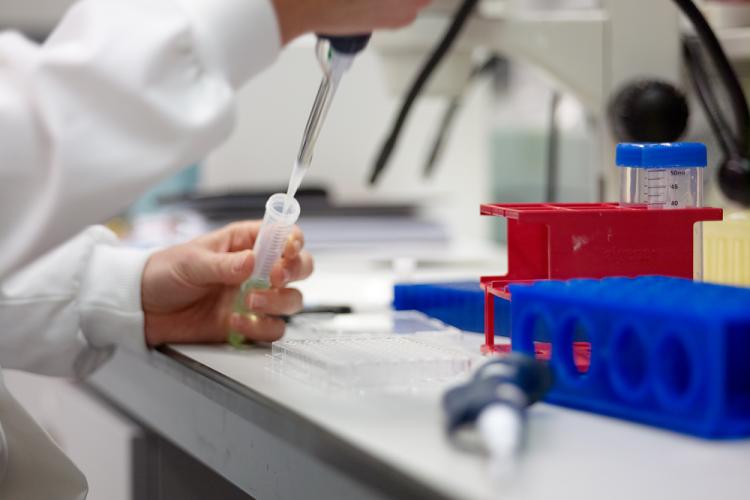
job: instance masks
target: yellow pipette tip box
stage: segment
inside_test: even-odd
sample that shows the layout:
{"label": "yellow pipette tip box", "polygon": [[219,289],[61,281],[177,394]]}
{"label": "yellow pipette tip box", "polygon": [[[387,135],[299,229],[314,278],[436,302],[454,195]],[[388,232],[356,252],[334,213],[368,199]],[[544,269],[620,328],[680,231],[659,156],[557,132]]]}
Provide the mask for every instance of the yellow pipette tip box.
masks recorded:
{"label": "yellow pipette tip box", "polygon": [[703,233],[704,281],[730,285],[746,286],[750,287],[750,211],[743,211],[734,213],[726,216],[724,221],[703,223]]}

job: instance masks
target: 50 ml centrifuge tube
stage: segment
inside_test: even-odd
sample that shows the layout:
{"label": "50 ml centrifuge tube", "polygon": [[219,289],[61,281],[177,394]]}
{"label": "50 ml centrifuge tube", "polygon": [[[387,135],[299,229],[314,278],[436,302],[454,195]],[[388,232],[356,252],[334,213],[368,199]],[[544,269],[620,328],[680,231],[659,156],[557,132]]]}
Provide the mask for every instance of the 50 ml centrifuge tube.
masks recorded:
{"label": "50 ml centrifuge tube", "polygon": [[[707,147],[701,143],[626,143],[617,145],[616,156],[616,163],[621,172],[621,204],[625,206],[631,205],[644,205],[650,209],[685,209],[703,207],[703,173],[707,165]],[[696,223],[694,229],[694,278],[698,280],[702,279],[702,223]]]}
{"label": "50 ml centrifuge tube", "polygon": [[625,143],[617,146],[616,162],[621,172],[621,203],[626,205],[641,204],[645,205],[650,209],[674,209],[702,207],[703,173],[707,164],[707,150],[705,145],[700,143]]}
{"label": "50 ml centrifuge tube", "polygon": [[[254,290],[270,288],[270,274],[274,265],[281,257],[287,240],[300,214],[301,209],[297,200],[282,193],[272,195],[267,202],[263,222],[253,248],[255,259],[254,269],[249,279],[242,284],[234,302],[234,312],[244,314],[253,313],[246,307],[246,296]],[[242,342],[243,336],[235,332],[230,332],[229,341],[234,345]]]}

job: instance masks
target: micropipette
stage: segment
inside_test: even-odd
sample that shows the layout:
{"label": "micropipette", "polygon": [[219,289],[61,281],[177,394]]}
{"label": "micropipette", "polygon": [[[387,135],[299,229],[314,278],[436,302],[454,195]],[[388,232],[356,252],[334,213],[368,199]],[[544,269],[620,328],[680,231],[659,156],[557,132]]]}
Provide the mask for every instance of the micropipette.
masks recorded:
{"label": "micropipette", "polygon": [[365,48],[370,38],[370,34],[351,36],[339,36],[319,35],[316,51],[317,58],[323,72],[323,76],[304,131],[301,144],[290,180],[287,193],[288,197],[293,198],[312,160],[315,145],[319,136],[324,121],[343,75],[350,68],[356,54]]}
{"label": "micropipette", "polygon": [[553,383],[553,373],[547,364],[528,356],[516,352],[488,362],[478,369],[470,381],[465,384],[451,388],[443,395],[443,407],[445,412],[448,433],[455,437],[462,428],[476,426],[487,450],[494,461],[499,462],[513,460],[521,450],[525,436],[527,408],[542,398],[549,390]]}

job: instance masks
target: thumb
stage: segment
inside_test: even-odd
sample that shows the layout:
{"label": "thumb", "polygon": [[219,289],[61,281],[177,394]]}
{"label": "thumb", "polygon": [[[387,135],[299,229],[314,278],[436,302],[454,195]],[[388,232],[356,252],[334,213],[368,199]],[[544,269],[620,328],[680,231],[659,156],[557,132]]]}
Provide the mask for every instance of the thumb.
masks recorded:
{"label": "thumb", "polygon": [[193,262],[190,266],[190,276],[193,284],[201,286],[206,285],[239,285],[250,276],[254,266],[254,256],[252,251],[247,250],[242,252],[222,253],[207,251],[197,253]]}

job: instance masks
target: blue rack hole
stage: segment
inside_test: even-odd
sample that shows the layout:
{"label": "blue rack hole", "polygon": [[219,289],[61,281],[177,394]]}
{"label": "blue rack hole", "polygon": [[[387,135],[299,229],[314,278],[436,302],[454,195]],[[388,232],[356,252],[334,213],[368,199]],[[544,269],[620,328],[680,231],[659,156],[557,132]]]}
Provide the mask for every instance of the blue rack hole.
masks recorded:
{"label": "blue rack hole", "polygon": [[562,328],[559,342],[562,347],[561,355],[560,357],[566,372],[571,380],[583,379],[589,372],[592,356],[592,332],[590,327],[577,316],[574,316],[564,321]]}
{"label": "blue rack hole", "polygon": [[690,355],[685,345],[676,334],[668,334],[658,345],[655,358],[658,363],[656,367],[657,380],[662,402],[666,409],[673,410],[681,409],[691,394],[694,383],[694,369]]}
{"label": "blue rack hole", "polygon": [[647,386],[648,362],[648,353],[644,341],[636,328],[630,324],[615,330],[610,348],[611,354],[610,367],[613,385],[619,396],[630,401],[636,400],[642,397]]}
{"label": "blue rack hole", "polygon": [[533,353],[536,358],[543,361],[548,361],[551,359],[553,346],[552,341],[552,330],[550,323],[542,313],[535,311],[527,313],[520,322],[522,335],[520,349],[527,354]]}
{"label": "blue rack hole", "polygon": [[577,372],[582,375],[588,373],[590,366],[590,351],[586,353],[586,345],[591,346],[591,339],[587,328],[582,322],[575,322],[572,331],[572,342],[570,346],[573,364]]}

